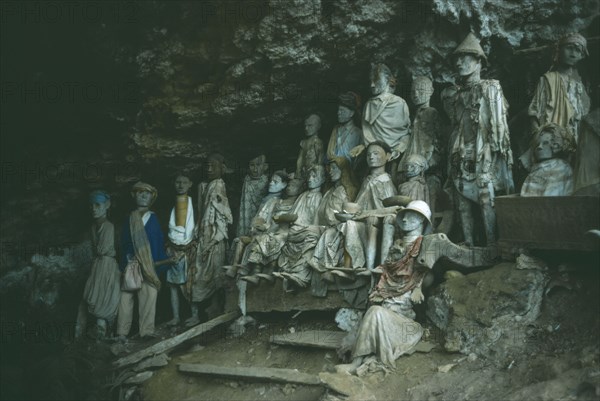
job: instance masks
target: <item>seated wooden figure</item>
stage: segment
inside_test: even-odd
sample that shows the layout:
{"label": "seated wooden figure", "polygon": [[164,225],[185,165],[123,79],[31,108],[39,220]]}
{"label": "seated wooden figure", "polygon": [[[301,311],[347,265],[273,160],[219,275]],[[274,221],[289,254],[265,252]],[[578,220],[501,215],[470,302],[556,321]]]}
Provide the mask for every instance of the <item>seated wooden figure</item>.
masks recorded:
{"label": "seated wooden figure", "polygon": [[[232,248],[233,250],[232,265],[224,266],[227,275],[231,277],[235,277],[242,262],[250,252],[249,248],[257,245],[256,241],[254,241],[254,237],[276,229],[277,225],[273,220],[274,213],[279,210],[284,192],[288,186],[289,178],[288,174],[284,170],[280,170],[273,173],[268,185],[268,193],[262,200],[257,212],[253,218],[249,236],[242,236],[234,239]],[[248,274],[247,268],[243,273]]]}
{"label": "seated wooden figure", "polygon": [[300,142],[300,151],[297,160],[296,177],[301,178],[306,178],[308,173],[308,169],[315,165],[321,164],[324,157],[325,151],[323,142],[318,135],[321,125],[321,118],[316,114],[312,114],[305,119],[305,128],[306,138]]}
{"label": "seated wooden figure", "polygon": [[322,228],[319,224],[319,216],[318,211],[322,201],[321,187],[325,181],[325,170],[323,166],[317,165],[308,170],[308,189],[298,197],[291,211],[292,215],[296,217],[291,226],[285,243],[278,259],[279,273],[272,273],[277,277],[284,279],[284,287],[287,291],[295,286],[300,287],[306,287],[310,282],[312,270],[307,262],[312,256],[312,252],[322,232]]}
{"label": "seated wooden figure", "polygon": [[[378,217],[370,216],[361,221],[347,220],[341,228],[344,239],[344,245],[345,251],[351,260],[350,264],[355,268],[366,266],[370,270],[374,269],[378,248],[380,249],[380,259],[385,261],[389,249],[393,241],[395,228],[393,216]],[[380,209],[384,208],[383,200],[392,196],[396,195],[396,189],[389,174],[385,171],[386,163],[390,160],[392,152],[389,146],[382,142],[372,142],[367,147],[367,164],[369,168],[369,174],[363,182],[355,202],[362,211]],[[381,229],[382,233],[380,246],[378,247],[378,237]]]}
{"label": "seated wooden figure", "polygon": [[540,128],[532,143],[531,151],[534,156],[535,162],[529,174],[524,181],[521,191],[521,196],[567,196],[572,194],[573,190],[573,171],[566,159],[575,151],[575,147],[573,137],[566,128],[560,126],[554,123],[549,123]]}
{"label": "seated wooden figure", "polygon": [[389,253],[387,261],[373,271],[382,274],[369,296],[370,305],[361,322],[345,339],[339,353],[351,352],[352,362],[349,364],[337,365],[336,370],[355,374],[362,364],[385,366],[394,369],[396,359],[408,352],[419,342],[423,332],[421,325],[414,320],[413,303],[421,303],[424,299],[422,289],[423,283],[429,281],[426,276],[440,258],[447,258],[461,266],[468,267],[491,265],[496,254],[493,249],[460,247],[451,243],[444,234],[426,235],[431,226],[431,211],[424,201],[413,201],[398,212],[397,225],[402,234],[401,238],[395,241]]}
{"label": "seated wooden figure", "polygon": [[250,282],[257,285],[261,278],[271,281],[274,280],[272,273],[276,266],[276,261],[287,238],[289,230],[289,224],[297,217],[291,212],[300,194],[304,187],[304,180],[297,178],[292,178],[286,186],[286,198],[281,200],[276,206],[271,217],[271,223],[265,223],[269,228],[261,231],[258,235],[253,236],[250,243],[244,252],[241,263],[241,267],[239,271],[241,280]]}

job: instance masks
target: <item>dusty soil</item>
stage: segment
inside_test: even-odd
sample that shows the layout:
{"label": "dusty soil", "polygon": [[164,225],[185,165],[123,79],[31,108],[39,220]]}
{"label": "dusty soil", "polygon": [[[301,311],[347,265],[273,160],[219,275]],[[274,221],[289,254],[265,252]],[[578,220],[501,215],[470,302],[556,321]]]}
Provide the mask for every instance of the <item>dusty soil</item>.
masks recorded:
{"label": "dusty soil", "polygon": [[[600,327],[600,302],[597,271],[589,270],[573,274],[577,286],[571,290],[557,286],[545,297],[541,318],[527,328],[526,341],[509,361],[485,360],[472,355],[448,354],[439,347],[428,353],[418,353],[400,358],[397,362],[397,370],[386,375],[382,372],[358,378],[340,374],[330,374],[330,378],[346,389],[353,389],[355,395],[349,399],[396,400],[496,400],[500,399],[529,400],[591,400],[600,398],[600,348],[598,338]],[[215,331],[171,355],[172,359],[168,366],[158,371],[141,388],[141,398],[145,400],[188,399],[237,400],[328,400],[345,399],[340,394],[322,387],[201,377],[182,374],[177,371],[177,363],[205,363],[226,366],[289,368],[317,375],[321,372],[334,372],[334,365],[341,362],[334,351],[276,345],[268,343],[271,335],[303,330],[338,330],[333,322],[333,314],[302,314],[296,319],[291,319],[292,313],[275,315],[256,314],[257,326],[249,327],[241,337],[232,337],[224,328]],[[433,330],[429,330],[428,342],[439,340]],[[441,371],[450,364],[454,365],[446,372]]]}

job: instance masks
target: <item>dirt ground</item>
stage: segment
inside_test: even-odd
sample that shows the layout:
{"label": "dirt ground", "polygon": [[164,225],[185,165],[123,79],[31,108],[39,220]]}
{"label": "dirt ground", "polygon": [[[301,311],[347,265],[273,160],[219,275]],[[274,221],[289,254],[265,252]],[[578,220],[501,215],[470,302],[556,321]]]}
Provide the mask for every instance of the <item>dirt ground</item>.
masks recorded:
{"label": "dirt ground", "polygon": [[[203,363],[234,367],[250,367],[254,366],[293,369],[317,375],[321,372],[330,372],[328,379],[355,395],[347,399],[366,400],[505,400],[595,400],[600,399],[600,296],[597,266],[591,270],[573,274],[577,285],[572,290],[562,287],[553,288],[545,298],[540,318],[528,327],[525,341],[510,361],[501,361],[445,352],[440,346],[428,353],[417,353],[399,358],[396,371],[386,375],[382,372],[359,378],[341,374],[334,374],[334,365],[341,363],[334,350],[314,349],[270,344],[270,335],[297,332],[303,330],[338,330],[333,321],[333,313],[303,313],[293,320],[291,313],[253,315],[257,321],[256,326],[249,326],[243,335],[235,338],[222,327],[171,354],[169,365],[156,372],[141,388],[140,395],[142,400],[199,400],[330,400],[345,399],[342,395],[324,387],[201,377],[179,373],[176,365],[180,363]],[[429,330],[429,342],[438,341],[433,330]]]}

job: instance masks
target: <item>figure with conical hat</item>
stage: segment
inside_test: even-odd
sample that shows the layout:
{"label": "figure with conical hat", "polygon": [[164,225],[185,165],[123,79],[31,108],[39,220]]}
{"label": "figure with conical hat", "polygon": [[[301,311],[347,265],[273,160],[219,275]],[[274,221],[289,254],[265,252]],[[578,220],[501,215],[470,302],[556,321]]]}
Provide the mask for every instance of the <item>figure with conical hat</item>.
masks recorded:
{"label": "figure with conical hat", "polygon": [[[391,71],[385,64],[374,64],[371,70],[371,90],[373,97],[366,102],[364,109],[362,121],[363,146],[356,148],[351,152],[355,155],[363,151],[365,147],[374,142],[384,142],[392,151],[390,162],[396,160],[407,150],[410,132],[410,121],[409,110],[405,100],[394,94],[396,80]],[[392,172],[395,173],[397,162],[392,165]]]}
{"label": "figure with conical hat", "polygon": [[512,193],[514,189],[511,167],[513,162],[507,119],[508,103],[504,97],[500,83],[496,80],[481,80],[480,75],[482,63],[488,62],[477,38],[470,32],[454,52],[459,81],[453,91],[452,105],[448,108],[455,114],[451,118],[453,129],[449,143],[449,179],[451,183],[455,206],[461,224],[465,242],[473,244],[475,231],[474,222],[474,213],[481,213],[485,237],[488,244],[496,241],[496,217],[494,207],[494,199],[497,193]]}

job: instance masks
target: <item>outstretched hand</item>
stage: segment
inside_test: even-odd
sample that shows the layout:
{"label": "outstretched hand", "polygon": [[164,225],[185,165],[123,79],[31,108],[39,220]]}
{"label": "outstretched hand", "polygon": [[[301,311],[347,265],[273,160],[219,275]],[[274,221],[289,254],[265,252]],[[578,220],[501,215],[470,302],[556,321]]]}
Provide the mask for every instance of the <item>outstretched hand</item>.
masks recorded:
{"label": "outstretched hand", "polygon": [[424,296],[420,287],[416,287],[412,292],[411,297],[411,301],[416,304],[419,304],[423,302],[424,298]]}

